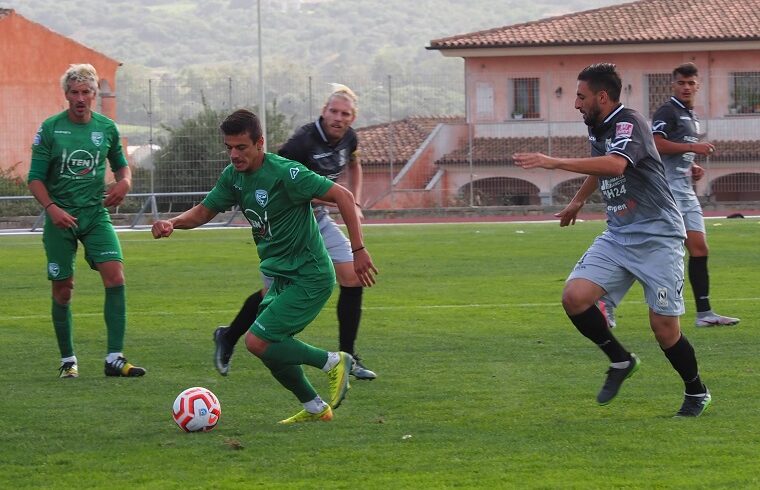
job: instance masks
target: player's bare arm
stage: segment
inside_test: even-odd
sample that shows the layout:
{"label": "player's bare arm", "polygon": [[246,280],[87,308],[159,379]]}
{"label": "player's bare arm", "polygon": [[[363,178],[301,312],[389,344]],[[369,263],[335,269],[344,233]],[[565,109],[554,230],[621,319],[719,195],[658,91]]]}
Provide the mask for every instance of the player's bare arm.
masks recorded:
{"label": "player's bare arm", "polygon": [[155,222],[152,226],[152,233],[155,239],[170,236],[174,229],[192,229],[211,221],[218,213],[209,209],[202,204],[198,204],[189,210],[175,217],[168,220],[160,220]]}
{"label": "player's bare arm", "polygon": [[350,241],[353,254],[354,269],[357,275],[365,287],[371,287],[375,282],[375,276],[378,272],[372,261],[370,254],[364,245],[360,221],[355,203],[354,196],[349,190],[339,184],[335,184],[323,195],[319,198],[323,200],[333,202],[337,205],[348,231]]}
{"label": "player's bare arm", "polygon": [[711,143],[707,142],[691,143],[685,143],[675,142],[668,140],[660,134],[655,134],[654,136],[655,144],[659,153],[664,154],[679,154],[691,152],[704,156],[711,156],[715,151],[715,146]]}
{"label": "player's bare arm", "polygon": [[117,206],[121,204],[128,193],[131,189],[131,185],[132,177],[130,167],[125,166],[116,171],[114,175],[117,182],[107,187],[106,196],[103,203],[105,207]]}
{"label": "player's bare arm", "polygon": [[365,219],[361,208],[362,198],[363,172],[358,152],[354,152],[351,156],[348,167],[348,180],[349,188],[353,193],[358,216],[360,220]]}
{"label": "player's bare arm", "polygon": [[27,185],[32,194],[43,207],[53,223],[57,228],[66,229],[74,227],[77,223],[77,219],[53,202],[43,181],[39,180],[33,180]]}
{"label": "player's bare arm", "polygon": [[610,154],[602,156],[585,158],[561,158],[551,157],[541,153],[515,153],[513,157],[515,165],[527,169],[535,168],[558,169],[564,170],[587,175],[606,176],[618,176],[623,174],[628,162],[624,157],[616,154]]}

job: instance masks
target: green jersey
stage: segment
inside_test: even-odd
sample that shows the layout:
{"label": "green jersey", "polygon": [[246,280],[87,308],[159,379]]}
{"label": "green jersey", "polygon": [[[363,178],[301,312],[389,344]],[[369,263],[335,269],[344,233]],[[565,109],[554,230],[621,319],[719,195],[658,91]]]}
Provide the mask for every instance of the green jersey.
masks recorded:
{"label": "green jersey", "polygon": [[313,285],[334,284],[335,276],[332,262],[326,250],[310,203],[311,199],[324,195],[334,185],[330,180],[311,171],[301,164],[266,152],[262,167],[256,171],[244,173],[238,172],[231,163],[225,168],[214,187],[202,202],[205,207],[217,212],[222,212],[238,204],[252,227],[252,232],[260,260],[260,271],[270,277],[282,277],[294,282]]}
{"label": "green jersey", "polygon": [[105,188],[106,158],[110,163],[110,168],[115,172],[128,164],[123,152],[117,127],[112,120],[98,113],[93,112],[90,122],[84,124],[72,122],[69,118],[66,110],[45,120],[38,131],[33,142],[31,167],[28,177],[28,182],[35,180],[43,181],[52,200],[58,205],[66,209],[102,206]]}

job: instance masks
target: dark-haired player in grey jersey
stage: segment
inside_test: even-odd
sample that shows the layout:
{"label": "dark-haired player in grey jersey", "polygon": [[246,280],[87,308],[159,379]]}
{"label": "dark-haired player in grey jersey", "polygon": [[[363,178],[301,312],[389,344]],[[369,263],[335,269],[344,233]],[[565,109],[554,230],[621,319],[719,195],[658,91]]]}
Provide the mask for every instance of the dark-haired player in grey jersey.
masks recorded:
{"label": "dark-haired player in grey jersey", "polygon": [[603,298],[609,304],[616,305],[636,281],[642,284],[649,309],[650,326],[660,347],[685,384],[685,400],[675,416],[700,416],[711,402],[710,392],[701,381],[694,349],[680,330],[679,318],[684,312],[683,291],[683,241],[686,235],[682,218],[666,181],[663,168],[648,124],[644,117],[619,103],[622,82],[613,64],[599,63],[586,68],[579,73],[575,108],[581,112],[589,130],[592,158],[557,158],[538,153],[521,153],[513,155],[515,164],[526,169],[534,168],[559,169],[589,175],[567,207],[557,214],[561,227],[573,223],[586,200],[598,185],[607,206],[607,230],[597,237],[570,274],[564,288],[562,300],[565,311],[580,333],[592,341],[607,355],[611,362],[604,385],[597,396],[598,403],[604,406],[613,400],[624,381],[638,369],[640,362],[638,357],[624,348],[614,336],[596,302]]}
{"label": "dark-haired player in grey jersey", "polygon": [[693,188],[692,179],[699,180],[704,174],[704,170],[694,162],[695,155],[710,156],[716,149],[710,142],[700,142],[700,132],[699,121],[693,110],[696,95],[699,89],[698,68],[692,63],[686,63],[674,68],[672,86],[673,96],[654,113],[652,130],[656,146],[662,158],[667,179],[684,220],[687,235],[685,244],[689,253],[688,274],[695,299],[697,312],[696,327],[722,326],[739,324],[739,319],[716,314],[712,311],[709,299],[708,250],[702,208]]}

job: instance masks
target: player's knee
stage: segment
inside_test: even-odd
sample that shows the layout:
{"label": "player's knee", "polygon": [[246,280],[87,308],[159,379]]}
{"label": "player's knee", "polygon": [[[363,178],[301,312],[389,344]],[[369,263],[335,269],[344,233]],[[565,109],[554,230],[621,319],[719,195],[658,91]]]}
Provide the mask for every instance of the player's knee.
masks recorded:
{"label": "player's knee", "polygon": [[245,342],[247,350],[259,358],[263,358],[265,352],[269,344],[270,343],[256,336],[249,331],[246,333]]}
{"label": "player's knee", "polygon": [[74,283],[73,278],[71,278],[61,281],[53,281],[52,292],[53,297],[56,302],[61,305],[66,305],[70,303],[72,298],[73,294]]}
{"label": "player's knee", "polygon": [[586,295],[576,288],[568,287],[563,291],[562,300],[562,305],[568,315],[575,315],[586,311],[593,303],[593,301],[586,297]]}

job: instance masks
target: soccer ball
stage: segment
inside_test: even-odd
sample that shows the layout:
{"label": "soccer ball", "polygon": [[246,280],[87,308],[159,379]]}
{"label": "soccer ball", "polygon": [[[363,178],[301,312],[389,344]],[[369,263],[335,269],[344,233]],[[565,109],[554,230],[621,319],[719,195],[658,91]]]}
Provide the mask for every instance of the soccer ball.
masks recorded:
{"label": "soccer ball", "polygon": [[187,432],[210,431],[217,425],[221,414],[221,406],[216,396],[208,389],[201,387],[193,387],[185,390],[178,395],[175,400],[173,406],[173,416],[174,420],[181,429]]}

